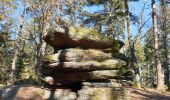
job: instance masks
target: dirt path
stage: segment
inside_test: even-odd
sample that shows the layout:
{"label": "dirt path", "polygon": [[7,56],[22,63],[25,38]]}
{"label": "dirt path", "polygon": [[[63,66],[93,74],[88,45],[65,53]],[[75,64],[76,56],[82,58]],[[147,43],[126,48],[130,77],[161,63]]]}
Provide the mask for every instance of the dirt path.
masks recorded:
{"label": "dirt path", "polygon": [[[13,100],[14,97],[27,97],[25,96],[32,97],[37,97],[37,93],[41,94],[42,90],[43,89],[31,86],[11,86],[13,87],[3,88],[5,89],[0,89],[0,100]],[[130,97],[131,97],[130,100],[170,100],[170,92],[161,93],[160,91],[156,91],[155,89],[142,89],[128,88]],[[43,100],[39,98],[40,99],[35,98],[37,99],[30,99],[33,100]],[[6,99],[1,99],[4,95]],[[16,99],[19,100],[23,100],[21,99]]]}
{"label": "dirt path", "polygon": [[139,89],[129,88],[127,89],[131,91],[130,92],[131,100],[170,100],[170,92],[162,93],[153,89]]}

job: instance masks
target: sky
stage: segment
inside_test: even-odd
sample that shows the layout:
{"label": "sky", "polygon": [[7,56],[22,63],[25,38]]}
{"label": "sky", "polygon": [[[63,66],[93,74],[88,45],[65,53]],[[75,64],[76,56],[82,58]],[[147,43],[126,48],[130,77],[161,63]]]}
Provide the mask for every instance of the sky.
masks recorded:
{"label": "sky", "polygon": [[[144,33],[152,26],[151,13],[152,9],[151,8],[151,0],[140,0],[136,2],[129,2],[129,9],[132,14],[133,12],[133,15],[140,16],[141,10],[144,6],[144,2],[146,2],[145,6],[144,15],[144,20],[148,20],[144,27],[143,26]],[[84,9],[85,11],[94,12],[100,9],[100,7],[95,6],[92,8],[88,8],[88,7]],[[138,29],[136,25],[132,25],[132,34],[136,35],[138,31]],[[158,7],[159,3],[159,2],[156,2]],[[147,19],[151,18],[150,19],[150,20]]]}
{"label": "sky", "polygon": [[[151,6],[151,2],[150,1],[152,0],[141,0],[137,2],[130,2],[129,4],[129,8],[130,12],[131,12],[136,15],[139,16],[140,16],[142,8],[144,7],[144,2],[145,4],[144,15],[144,19],[145,21],[149,19],[151,16],[151,9],[152,11]],[[152,23],[151,18],[146,24],[144,27],[145,32],[144,30],[145,33],[152,25]],[[138,29],[136,25],[133,25],[133,27],[132,34],[136,34],[138,31]]]}
{"label": "sky", "polygon": [[[23,10],[23,4],[22,0],[18,0],[17,3],[18,1],[18,5],[16,10],[12,16],[12,17],[15,21],[15,23],[19,23],[19,19],[18,19],[21,14]],[[16,39],[18,35],[16,34],[18,33],[13,33],[15,34],[12,34],[11,38],[14,39]],[[17,30],[15,26],[15,29],[12,30]],[[15,24],[13,25],[17,25],[19,24]],[[16,27],[19,28],[19,26]],[[19,31],[14,31],[17,32]]]}
{"label": "sky", "polygon": [[18,4],[17,9],[14,14],[13,17],[14,17],[18,18],[21,14],[23,10],[24,6],[23,8],[23,4],[22,0],[18,0]]}
{"label": "sky", "polygon": [[[151,6],[151,0],[140,0],[136,2],[129,2],[129,7],[130,13],[131,11],[134,15],[139,16],[141,12],[142,7],[143,9],[144,3],[145,2],[146,2],[144,14],[144,19],[146,20],[151,17],[151,9],[152,11]],[[18,0],[18,4],[19,4],[16,11],[13,16],[14,18],[18,18],[19,18],[19,17],[21,14],[23,10],[23,4],[22,0]],[[144,33],[152,26],[152,20],[150,19],[146,24],[144,28],[143,27]],[[94,12],[100,9],[100,7],[96,6],[92,7],[94,8],[84,8],[84,10],[88,11],[93,13]],[[132,34],[133,34],[135,35],[138,31],[138,29],[136,25],[132,25]],[[157,6],[159,6],[159,2],[157,1],[156,0]],[[16,19],[16,23],[17,22],[19,21]]]}

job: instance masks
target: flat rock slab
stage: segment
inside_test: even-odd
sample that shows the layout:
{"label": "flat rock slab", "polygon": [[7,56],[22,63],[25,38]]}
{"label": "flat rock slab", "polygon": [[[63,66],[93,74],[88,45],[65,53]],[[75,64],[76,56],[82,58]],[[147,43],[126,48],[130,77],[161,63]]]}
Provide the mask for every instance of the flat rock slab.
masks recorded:
{"label": "flat rock slab", "polygon": [[110,59],[100,62],[96,61],[92,61],[76,62],[55,62],[48,64],[43,65],[42,68],[42,73],[46,74],[51,73],[56,73],[62,71],[84,71],[99,70],[107,70],[120,69],[126,66],[126,62],[119,59]]}
{"label": "flat rock slab", "polygon": [[55,50],[70,48],[75,48],[77,47],[85,49],[91,48],[96,49],[102,49],[113,48],[111,49],[117,51],[123,46],[123,42],[115,40],[109,37],[107,37],[99,33],[94,33],[90,31],[84,33],[80,35],[78,33],[83,30],[77,31],[77,28],[67,28],[67,31],[61,32],[63,31],[58,31],[50,29],[49,30],[47,34],[44,38],[45,41],[53,47],[54,47]]}
{"label": "flat rock slab", "polygon": [[125,99],[124,93],[124,89],[121,87],[117,88],[118,87],[114,88],[84,88],[78,91],[78,99],[76,100],[131,100],[129,99]]}
{"label": "flat rock slab", "polygon": [[64,83],[68,83],[66,82],[70,83],[72,82],[87,81],[100,80],[115,79],[125,79],[129,77],[127,76],[123,76],[124,73],[120,73],[119,70],[102,70],[100,71],[92,71],[82,72],[78,72],[74,73],[76,72],[64,73],[54,73],[48,76],[45,76],[43,80],[44,81],[52,85],[58,84],[61,83],[61,84]]}
{"label": "flat rock slab", "polygon": [[104,51],[95,49],[82,49],[76,48],[72,48],[70,49],[64,49],[60,50],[56,53],[48,55],[44,57],[44,62],[49,62],[47,63],[56,62],[76,62],[89,61],[93,60],[94,61],[100,61],[100,62],[105,60],[115,58],[122,59],[126,59],[125,55],[122,54],[117,52],[111,52],[105,53]]}
{"label": "flat rock slab", "polygon": [[99,88],[104,87],[102,88],[106,87],[104,88],[109,87],[122,87],[122,84],[120,82],[116,81],[111,81],[113,82],[109,81],[111,82],[82,82],[83,86],[86,87],[94,87]]}
{"label": "flat rock slab", "polygon": [[[76,62],[89,61],[93,60],[98,61],[102,61],[108,59],[110,59],[114,57],[114,54],[110,53],[106,53],[101,50],[91,49],[84,49],[86,50],[77,48],[73,48],[71,49],[63,49],[58,51],[57,53],[49,55],[45,57],[44,56],[44,61],[47,62]],[[118,52],[117,56],[119,54]]]}
{"label": "flat rock slab", "polygon": [[5,88],[1,90],[0,91],[1,95],[0,93],[0,100],[75,100],[77,96],[75,95],[77,94],[68,89],[57,89],[53,91],[52,91],[45,89],[35,86],[27,85],[16,85],[14,86],[10,86],[12,87]]}

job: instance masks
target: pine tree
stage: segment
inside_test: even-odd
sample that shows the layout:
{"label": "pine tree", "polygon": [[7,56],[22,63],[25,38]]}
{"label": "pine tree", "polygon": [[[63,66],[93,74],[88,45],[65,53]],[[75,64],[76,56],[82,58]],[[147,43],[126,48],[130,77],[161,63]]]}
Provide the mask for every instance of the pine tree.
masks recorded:
{"label": "pine tree", "polygon": [[152,15],[153,29],[153,36],[154,44],[155,56],[155,60],[157,71],[157,90],[164,90],[164,74],[161,63],[160,54],[159,44],[158,35],[157,19],[156,14],[156,9],[155,0],[152,0]]}

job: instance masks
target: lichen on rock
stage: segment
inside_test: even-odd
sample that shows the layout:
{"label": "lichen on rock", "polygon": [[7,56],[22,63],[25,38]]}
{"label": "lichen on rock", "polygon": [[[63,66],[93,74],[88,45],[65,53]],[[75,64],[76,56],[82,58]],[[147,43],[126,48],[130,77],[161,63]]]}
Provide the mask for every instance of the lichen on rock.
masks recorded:
{"label": "lichen on rock", "polygon": [[119,49],[123,46],[123,42],[116,40],[110,37],[108,37],[100,33],[98,33],[90,29],[82,28],[77,28],[69,27],[71,28],[64,29],[62,30],[66,30],[64,32],[59,30],[51,29],[49,30],[47,34],[44,38],[45,41],[49,44],[55,48],[53,49],[59,49],[72,48],[79,47],[85,49],[89,48],[100,49],[105,49],[110,48],[114,50],[118,50]]}
{"label": "lichen on rock", "polygon": [[[124,45],[123,42],[114,39],[103,34],[99,33],[94,30],[86,28],[80,27],[64,27],[66,28],[50,29],[44,39],[45,41],[54,48],[54,53],[44,57],[43,63],[41,67],[42,79],[45,85],[53,89],[58,88],[67,89],[65,88],[71,89],[76,92],[79,96],[75,100],[114,100],[112,99],[118,100],[124,98],[123,93],[123,89],[122,80],[132,80],[131,75],[132,77],[133,72],[128,70],[127,65],[127,58],[123,54],[119,53],[120,48]],[[114,82],[110,80],[118,80]]]}

